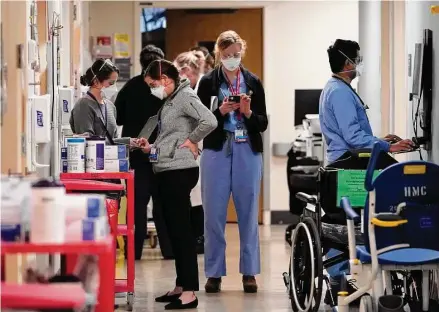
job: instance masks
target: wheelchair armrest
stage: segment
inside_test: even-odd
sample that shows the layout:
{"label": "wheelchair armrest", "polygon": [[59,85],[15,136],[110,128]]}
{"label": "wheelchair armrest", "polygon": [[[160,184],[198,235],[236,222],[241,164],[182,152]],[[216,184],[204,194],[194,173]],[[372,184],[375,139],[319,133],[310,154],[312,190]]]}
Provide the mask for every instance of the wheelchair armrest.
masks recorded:
{"label": "wheelchair armrest", "polygon": [[309,204],[316,205],[317,203],[317,202],[316,198],[308,194],[302,192],[298,192],[297,194],[296,192],[296,198],[304,202]]}
{"label": "wheelchair armrest", "polygon": [[382,227],[388,227],[386,228],[393,227],[397,227],[408,222],[409,221],[405,219],[401,216],[397,214],[389,213],[379,213],[375,215],[375,216],[371,221],[375,226]]}
{"label": "wheelchair armrest", "polygon": [[346,214],[346,218],[355,222],[357,222],[362,221],[359,219],[361,219],[359,215],[352,209],[351,204],[348,198],[343,196],[340,202],[340,206],[342,207]]}

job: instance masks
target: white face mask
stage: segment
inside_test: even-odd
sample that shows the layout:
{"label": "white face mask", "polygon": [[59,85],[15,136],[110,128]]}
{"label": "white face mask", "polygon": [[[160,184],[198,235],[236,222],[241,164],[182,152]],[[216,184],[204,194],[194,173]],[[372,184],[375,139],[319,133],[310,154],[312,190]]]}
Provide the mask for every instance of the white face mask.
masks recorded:
{"label": "white face mask", "polygon": [[222,64],[227,70],[232,71],[236,70],[239,66],[241,62],[241,57],[237,57],[235,58],[221,59]]}
{"label": "white face mask", "polygon": [[154,88],[151,88],[151,94],[160,99],[161,100],[163,100],[167,95],[165,91],[165,87],[162,85],[159,86]]}
{"label": "white face mask", "polygon": [[110,100],[117,94],[118,90],[116,84],[112,84],[114,85],[102,89],[101,92],[104,98]]}
{"label": "white face mask", "polygon": [[364,65],[361,61],[361,63],[357,64],[355,68],[357,78],[358,77],[359,77],[363,74],[364,70]]}

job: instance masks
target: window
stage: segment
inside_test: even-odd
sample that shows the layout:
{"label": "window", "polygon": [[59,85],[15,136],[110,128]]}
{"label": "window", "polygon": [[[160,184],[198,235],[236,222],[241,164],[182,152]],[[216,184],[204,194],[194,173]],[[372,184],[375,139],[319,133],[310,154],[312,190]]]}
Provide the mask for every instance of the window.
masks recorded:
{"label": "window", "polygon": [[166,37],[166,9],[162,8],[142,8],[141,12],[140,21],[140,27],[142,39],[142,47],[149,44],[152,44],[162,49],[166,55],[165,43]]}

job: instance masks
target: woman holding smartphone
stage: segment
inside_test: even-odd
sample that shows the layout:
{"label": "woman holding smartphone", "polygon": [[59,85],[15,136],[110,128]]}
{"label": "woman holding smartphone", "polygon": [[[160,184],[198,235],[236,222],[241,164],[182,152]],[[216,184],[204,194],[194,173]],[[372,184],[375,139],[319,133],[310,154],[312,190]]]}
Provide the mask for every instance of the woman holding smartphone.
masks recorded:
{"label": "woman holding smartphone", "polygon": [[268,124],[266,110],[264,89],[258,77],[243,67],[241,61],[246,51],[246,43],[235,31],[226,31],[219,35],[215,45],[216,67],[201,79],[197,93],[203,104],[210,108],[212,97],[217,97],[220,108],[212,109],[218,121],[218,127],[204,139],[201,161],[201,177],[202,199],[205,212],[205,273],[208,280],[205,286],[206,292],[212,293],[221,291],[221,278],[226,275],[225,249],[226,245],[224,236],[229,198],[232,193],[237,213],[240,236],[240,272],[243,276],[243,287],[245,292],[257,292],[256,275],[260,273],[260,259],[258,225],[258,203],[262,173],[262,153],[263,149],[261,132],[266,131]]}

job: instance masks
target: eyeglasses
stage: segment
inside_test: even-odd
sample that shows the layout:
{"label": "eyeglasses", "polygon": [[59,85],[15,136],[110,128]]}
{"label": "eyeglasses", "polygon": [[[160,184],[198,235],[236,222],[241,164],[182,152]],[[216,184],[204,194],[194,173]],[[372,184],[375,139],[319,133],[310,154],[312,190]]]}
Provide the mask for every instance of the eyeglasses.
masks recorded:
{"label": "eyeglasses", "polygon": [[237,52],[233,54],[223,55],[221,55],[221,58],[224,59],[238,58],[241,57],[241,52]]}
{"label": "eyeglasses", "polygon": [[339,50],[337,51],[340,53],[348,59],[351,63],[355,65],[359,64],[363,61],[363,57],[362,56],[358,56],[353,60],[346,55],[346,54]]}

